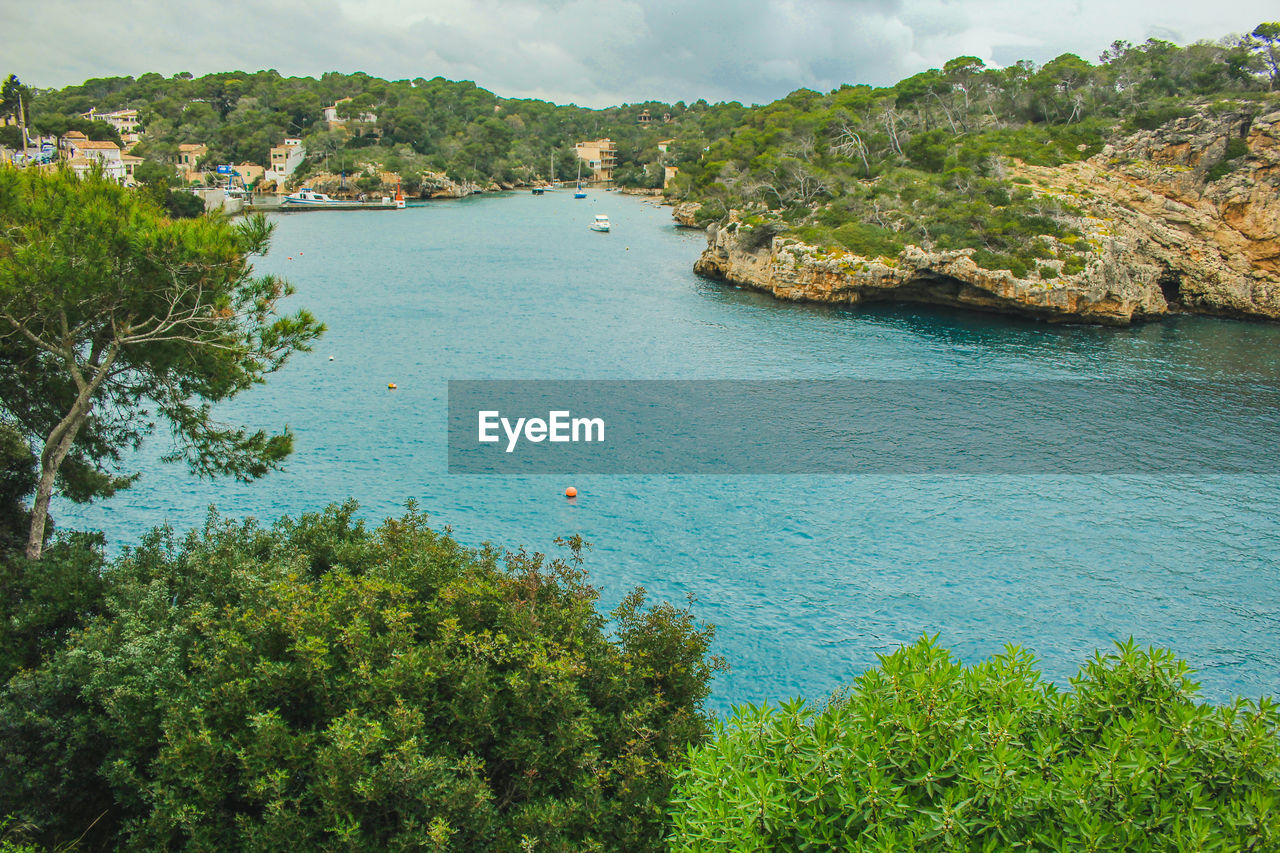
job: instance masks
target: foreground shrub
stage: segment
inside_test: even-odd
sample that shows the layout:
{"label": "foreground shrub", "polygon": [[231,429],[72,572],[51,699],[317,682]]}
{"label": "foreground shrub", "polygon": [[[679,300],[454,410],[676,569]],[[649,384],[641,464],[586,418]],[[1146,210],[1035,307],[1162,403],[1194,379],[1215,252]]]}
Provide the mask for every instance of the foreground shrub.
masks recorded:
{"label": "foreground shrub", "polygon": [[674,800],[673,849],[678,851],[747,850],[1147,851],[1280,850],[1280,715],[1271,700],[1217,707],[1197,703],[1186,665],[1166,652],[1120,645],[1116,653],[1091,659],[1065,694],[1040,681],[1031,654],[1016,649],[967,669],[927,638],[887,656],[819,711],[798,701],[778,708],[741,708],[708,745],[691,751],[691,766],[680,774]]}
{"label": "foreground shrub", "polygon": [[639,591],[624,601],[607,626],[580,566],[577,541],[567,562],[465,549],[413,513],[368,532],[349,505],[266,528],[214,518],[179,544],[168,531],[157,531],[106,571],[102,613],[38,665],[17,671],[0,694],[0,811],[37,828],[39,840],[53,844],[84,836],[84,848],[226,850],[518,850],[647,850],[662,846],[672,767],[710,728],[701,707],[716,663],[706,657],[712,629],[697,626],[688,612],[668,605],[647,608]]}

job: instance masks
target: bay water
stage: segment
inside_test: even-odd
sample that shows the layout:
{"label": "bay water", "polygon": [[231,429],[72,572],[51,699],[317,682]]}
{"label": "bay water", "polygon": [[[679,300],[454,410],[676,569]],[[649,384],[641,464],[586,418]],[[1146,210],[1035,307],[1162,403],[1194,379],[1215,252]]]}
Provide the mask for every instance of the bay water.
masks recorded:
{"label": "bay water", "polygon": [[[162,433],[128,461],[144,474],[132,489],[92,506],[54,504],[60,526],[102,529],[116,552],[161,523],[183,530],[201,525],[208,510],[269,521],[354,497],[371,523],[401,511],[410,498],[463,542],[553,552],[555,537],[579,534],[593,545],[586,564],[607,608],[638,584],[658,600],[695,600],[695,614],[718,627],[715,648],[733,667],[714,684],[713,707],[825,694],[876,663],[876,655],[929,633],[970,662],[1017,643],[1037,654],[1047,677],[1064,684],[1088,656],[1126,638],[1173,649],[1196,668],[1207,699],[1280,694],[1280,477],[1273,475],[1074,475],[548,476],[449,475],[446,466],[446,383],[452,379],[1090,379],[1123,381],[1280,380],[1280,326],[1185,316],[1125,329],[1065,326],[917,306],[849,309],[787,303],[698,278],[690,270],[705,241],[701,233],[674,228],[668,208],[622,194],[593,191],[582,201],[564,192],[481,196],[387,212],[314,211],[278,215],[272,250],[255,268],[289,277],[299,290],[286,307],[307,307],[329,326],[313,352],[296,356],[278,375],[219,410],[223,420],[297,434],[287,469],[250,484],[197,480],[182,467],[157,461],[171,444]],[[1109,431],[1119,460],[1136,425],[1127,420]],[[596,212],[611,216],[611,234],[587,230]],[[1203,430],[1214,430],[1214,412],[1206,408]]]}

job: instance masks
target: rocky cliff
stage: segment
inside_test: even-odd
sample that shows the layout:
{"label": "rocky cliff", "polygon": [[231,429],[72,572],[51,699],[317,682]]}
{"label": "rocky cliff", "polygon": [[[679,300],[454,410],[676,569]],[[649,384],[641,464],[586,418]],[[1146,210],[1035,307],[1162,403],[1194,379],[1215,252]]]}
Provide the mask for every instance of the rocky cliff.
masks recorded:
{"label": "rocky cliff", "polygon": [[1060,197],[1082,212],[1077,223],[1089,248],[1084,270],[1043,279],[1034,271],[1021,278],[1006,270],[984,269],[973,262],[970,251],[932,251],[909,245],[894,259],[873,259],[811,246],[734,221],[709,228],[708,247],[694,267],[697,273],[768,292],[781,299],[850,304],[873,301],[924,302],[1029,316],[1051,321],[1120,324],[1180,312],[1280,320],[1280,111],[1260,117],[1200,114],[1122,139],[1088,160],[1050,168],[1012,164],[1010,177],[1042,194]]}

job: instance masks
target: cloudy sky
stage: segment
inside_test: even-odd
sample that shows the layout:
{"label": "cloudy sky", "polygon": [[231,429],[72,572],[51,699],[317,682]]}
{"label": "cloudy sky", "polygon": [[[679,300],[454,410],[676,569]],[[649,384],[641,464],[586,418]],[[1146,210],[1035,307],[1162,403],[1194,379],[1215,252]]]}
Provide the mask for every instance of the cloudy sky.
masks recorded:
{"label": "cloudy sky", "polygon": [[1092,60],[1116,38],[1139,42],[1154,36],[1182,43],[1248,31],[1261,21],[1280,18],[1273,0],[812,0],[221,0],[0,0],[4,32],[0,40],[0,74],[14,73],[31,86],[60,86],[99,76],[274,68],[286,75],[317,75],[326,71],[361,71],[391,79],[440,76],[472,80],[504,97],[528,96],[595,107],[651,99],[767,102],[802,86],[826,91],[848,81],[887,84],[965,53],[1002,65],[1023,58],[1043,61],[1068,51]]}

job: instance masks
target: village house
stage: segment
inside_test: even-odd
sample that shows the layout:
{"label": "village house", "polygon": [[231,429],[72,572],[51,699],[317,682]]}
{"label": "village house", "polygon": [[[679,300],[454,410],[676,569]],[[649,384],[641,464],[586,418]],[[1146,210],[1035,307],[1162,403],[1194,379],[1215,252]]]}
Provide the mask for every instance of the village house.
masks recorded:
{"label": "village house", "polygon": [[376,114],[372,112],[365,112],[349,119],[339,118],[338,113],[339,105],[353,100],[348,97],[337,101],[323,110],[324,120],[328,129],[346,128],[350,124],[374,124],[378,121]]}
{"label": "village house", "polygon": [[184,182],[192,180],[198,169],[199,161],[208,154],[208,148],[205,144],[186,143],[178,145],[178,156],[176,166]]}
{"label": "village house", "polygon": [[126,109],[105,113],[98,113],[95,108],[91,108],[88,112],[80,114],[81,118],[91,121],[104,121],[123,136],[125,134],[132,134],[138,131],[139,124],[138,111],[133,109]]}
{"label": "village house", "polygon": [[128,176],[121,149],[114,142],[101,141],[77,140],[71,148],[69,164],[75,173],[82,177],[95,166],[100,166],[107,177],[124,184]]}
{"label": "village house", "polygon": [[648,110],[646,109],[641,112],[638,118],[638,124],[645,125],[651,124],[652,118]]}
{"label": "village house", "polygon": [[71,157],[76,144],[80,142],[88,141],[87,135],[79,131],[69,131],[61,137],[60,148],[63,153],[66,157]]}
{"label": "village house", "polygon": [[277,191],[283,191],[286,181],[301,164],[305,157],[305,147],[299,138],[286,138],[283,143],[270,149],[270,162],[262,177],[267,180],[276,182]]}
{"label": "village house", "polygon": [[585,161],[592,172],[592,180],[598,182],[611,183],[613,179],[613,172],[616,166],[617,149],[615,143],[607,138],[598,140],[575,143],[575,153],[579,159]]}
{"label": "village house", "polygon": [[125,173],[125,184],[130,187],[136,183],[134,175],[136,167],[144,161],[144,158],[127,153],[122,153],[121,158]]}
{"label": "village house", "polygon": [[245,187],[251,187],[264,176],[266,169],[262,165],[246,162],[237,164],[232,167],[236,177],[244,183]]}
{"label": "village house", "polygon": [[657,144],[658,151],[662,153],[667,153],[670,146],[676,141],[673,139],[667,139],[665,140],[660,140]]}
{"label": "village house", "polygon": [[80,118],[92,121],[104,121],[118,132],[127,146],[137,143],[141,137],[139,116],[136,109],[125,109],[104,113],[100,113],[94,108],[85,113],[80,114]]}
{"label": "village house", "polygon": [[664,175],[663,188],[666,189],[679,171],[678,167],[669,165],[664,167]]}

